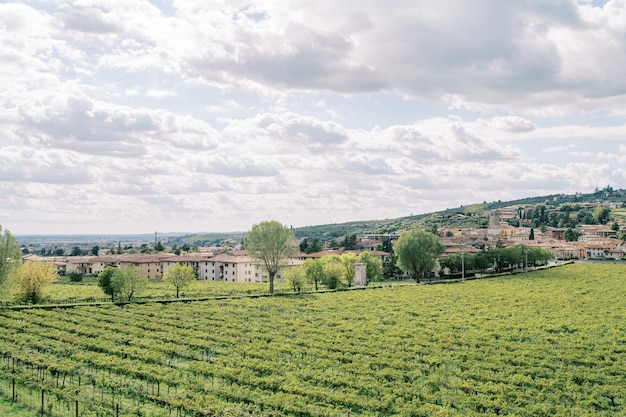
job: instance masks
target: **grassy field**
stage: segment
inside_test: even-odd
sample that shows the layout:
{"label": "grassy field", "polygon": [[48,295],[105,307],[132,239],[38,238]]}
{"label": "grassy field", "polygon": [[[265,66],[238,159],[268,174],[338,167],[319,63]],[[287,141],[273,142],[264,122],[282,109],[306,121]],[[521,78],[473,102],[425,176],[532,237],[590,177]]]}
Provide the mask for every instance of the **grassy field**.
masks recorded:
{"label": "grassy field", "polygon": [[[73,283],[66,277],[60,277],[60,279],[49,287],[49,292],[41,304],[52,304],[74,302],[110,301],[110,298],[97,286],[97,277],[85,277],[82,283]],[[182,298],[199,298],[226,295],[239,295],[262,294],[267,293],[269,289],[269,283],[242,283],[203,281],[196,280],[191,282],[190,286],[180,294]],[[175,298],[175,291],[172,286],[162,281],[150,280],[147,289],[136,297],[137,300],[171,299]],[[9,294],[0,292],[0,303],[9,304],[16,303]],[[279,293],[292,290],[285,284],[276,282],[275,291]]]}
{"label": "grassy field", "polygon": [[16,404],[12,404],[10,400],[0,398],[0,416],[11,417],[36,417],[37,413],[23,406]]}
{"label": "grassy field", "polygon": [[46,395],[52,415],[71,415],[77,400],[82,416],[98,415],[191,416],[468,416],[491,415],[528,416],[623,416],[626,405],[626,267],[619,265],[576,264],[543,271],[446,285],[418,285],[283,297],[240,298],[172,304],[110,305],[44,310],[0,310],[0,394],[10,398],[10,382],[14,377],[19,388],[18,397],[36,404],[42,389]]}

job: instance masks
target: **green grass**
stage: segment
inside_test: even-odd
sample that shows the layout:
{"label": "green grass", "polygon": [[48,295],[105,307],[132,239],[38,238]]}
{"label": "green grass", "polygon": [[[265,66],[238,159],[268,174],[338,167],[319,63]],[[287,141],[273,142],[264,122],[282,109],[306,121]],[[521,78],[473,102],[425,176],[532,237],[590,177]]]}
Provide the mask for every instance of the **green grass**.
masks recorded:
{"label": "green grass", "polygon": [[[73,302],[109,301],[110,297],[103,293],[98,286],[96,277],[85,277],[82,283],[71,283],[67,277],[62,277],[49,287],[49,291],[42,304],[55,304]],[[269,291],[269,283],[250,283],[202,281],[196,280],[191,282],[190,286],[181,292],[181,298],[199,298],[226,295],[238,295],[263,294]],[[175,299],[175,289],[169,284],[159,280],[150,280],[147,289],[136,297],[137,300],[166,299]],[[10,304],[15,302],[8,292],[0,292],[0,303]],[[292,290],[285,283],[275,283],[275,291],[279,293]]]}
{"label": "green grass", "polygon": [[0,416],[13,417],[34,417],[39,414],[34,412],[23,406],[16,404],[12,404],[10,400],[0,398]]}
{"label": "green grass", "polygon": [[19,383],[70,396],[79,388],[81,408],[110,410],[117,403],[125,414],[166,415],[170,407],[198,415],[321,416],[480,416],[485,415],[622,417],[626,404],[626,267],[622,265],[576,264],[542,271],[446,285],[410,285],[355,291],[282,297],[238,298],[186,303],[129,305],[122,307],[110,305],[44,310],[2,310],[0,319],[0,387],[5,386],[13,362],[1,359],[11,355],[23,365],[16,371]]}

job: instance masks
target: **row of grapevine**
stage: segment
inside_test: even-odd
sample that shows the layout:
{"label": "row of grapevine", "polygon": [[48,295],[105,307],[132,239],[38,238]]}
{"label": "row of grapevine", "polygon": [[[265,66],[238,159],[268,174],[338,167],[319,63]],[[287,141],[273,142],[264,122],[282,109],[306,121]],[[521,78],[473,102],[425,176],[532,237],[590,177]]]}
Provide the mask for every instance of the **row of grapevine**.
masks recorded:
{"label": "row of grapevine", "polygon": [[49,310],[0,310],[0,376],[5,397],[9,386],[59,399],[58,412],[51,409],[49,415],[75,415],[77,404],[81,416],[110,415],[199,416],[219,415],[326,416],[355,415],[541,415],[614,416],[626,406],[626,327],[625,282],[621,266],[602,266],[602,273],[585,265],[576,265],[519,276],[438,286],[412,286],[343,293],[309,294],[298,297],[241,298],[189,303],[91,306]]}

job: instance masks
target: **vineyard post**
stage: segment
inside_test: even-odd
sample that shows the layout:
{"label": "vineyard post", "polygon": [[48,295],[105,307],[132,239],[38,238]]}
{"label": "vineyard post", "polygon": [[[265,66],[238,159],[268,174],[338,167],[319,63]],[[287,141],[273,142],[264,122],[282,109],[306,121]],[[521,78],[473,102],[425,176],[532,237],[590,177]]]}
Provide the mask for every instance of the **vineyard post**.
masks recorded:
{"label": "vineyard post", "polygon": [[76,394],[75,409],[75,417],[79,417],[79,403],[78,398],[79,394],[79,390],[76,390]]}
{"label": "vineyard post", "polygon": [[12,366],[13,364],[12,372],[13,376],[12,377],[12,403],[14,403],[16,399],[15,390],[15,372],[16,374],[15,367],[15,360],[13,357]]}
{"label": "vineyard post", "polygon": [[[42,387],[41,396],[41,414],[42,416],[45,415],[45,402],[44,400],[45,396],[45,392],[44,388]],[[43,380],[42,378],[42,385],[43,387]]]}

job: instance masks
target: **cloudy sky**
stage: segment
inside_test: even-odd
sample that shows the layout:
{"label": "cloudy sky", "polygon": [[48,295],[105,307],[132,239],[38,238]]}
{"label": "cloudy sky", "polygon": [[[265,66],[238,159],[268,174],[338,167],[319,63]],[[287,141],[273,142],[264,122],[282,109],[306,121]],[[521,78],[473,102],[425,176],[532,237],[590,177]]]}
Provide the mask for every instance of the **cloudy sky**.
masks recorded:
{"label": "cloudy sky", "polygon": [[274,219],[286,225],[299,226],[400,217],[468,204],[556,193],[592,192],[596,187],[626,188],[626,0],[477,0],[317,1],[301,0],[75,0],[0,1],[0,224],[15,234],[58,233],[122,233],[244,231],[260,221]]}

